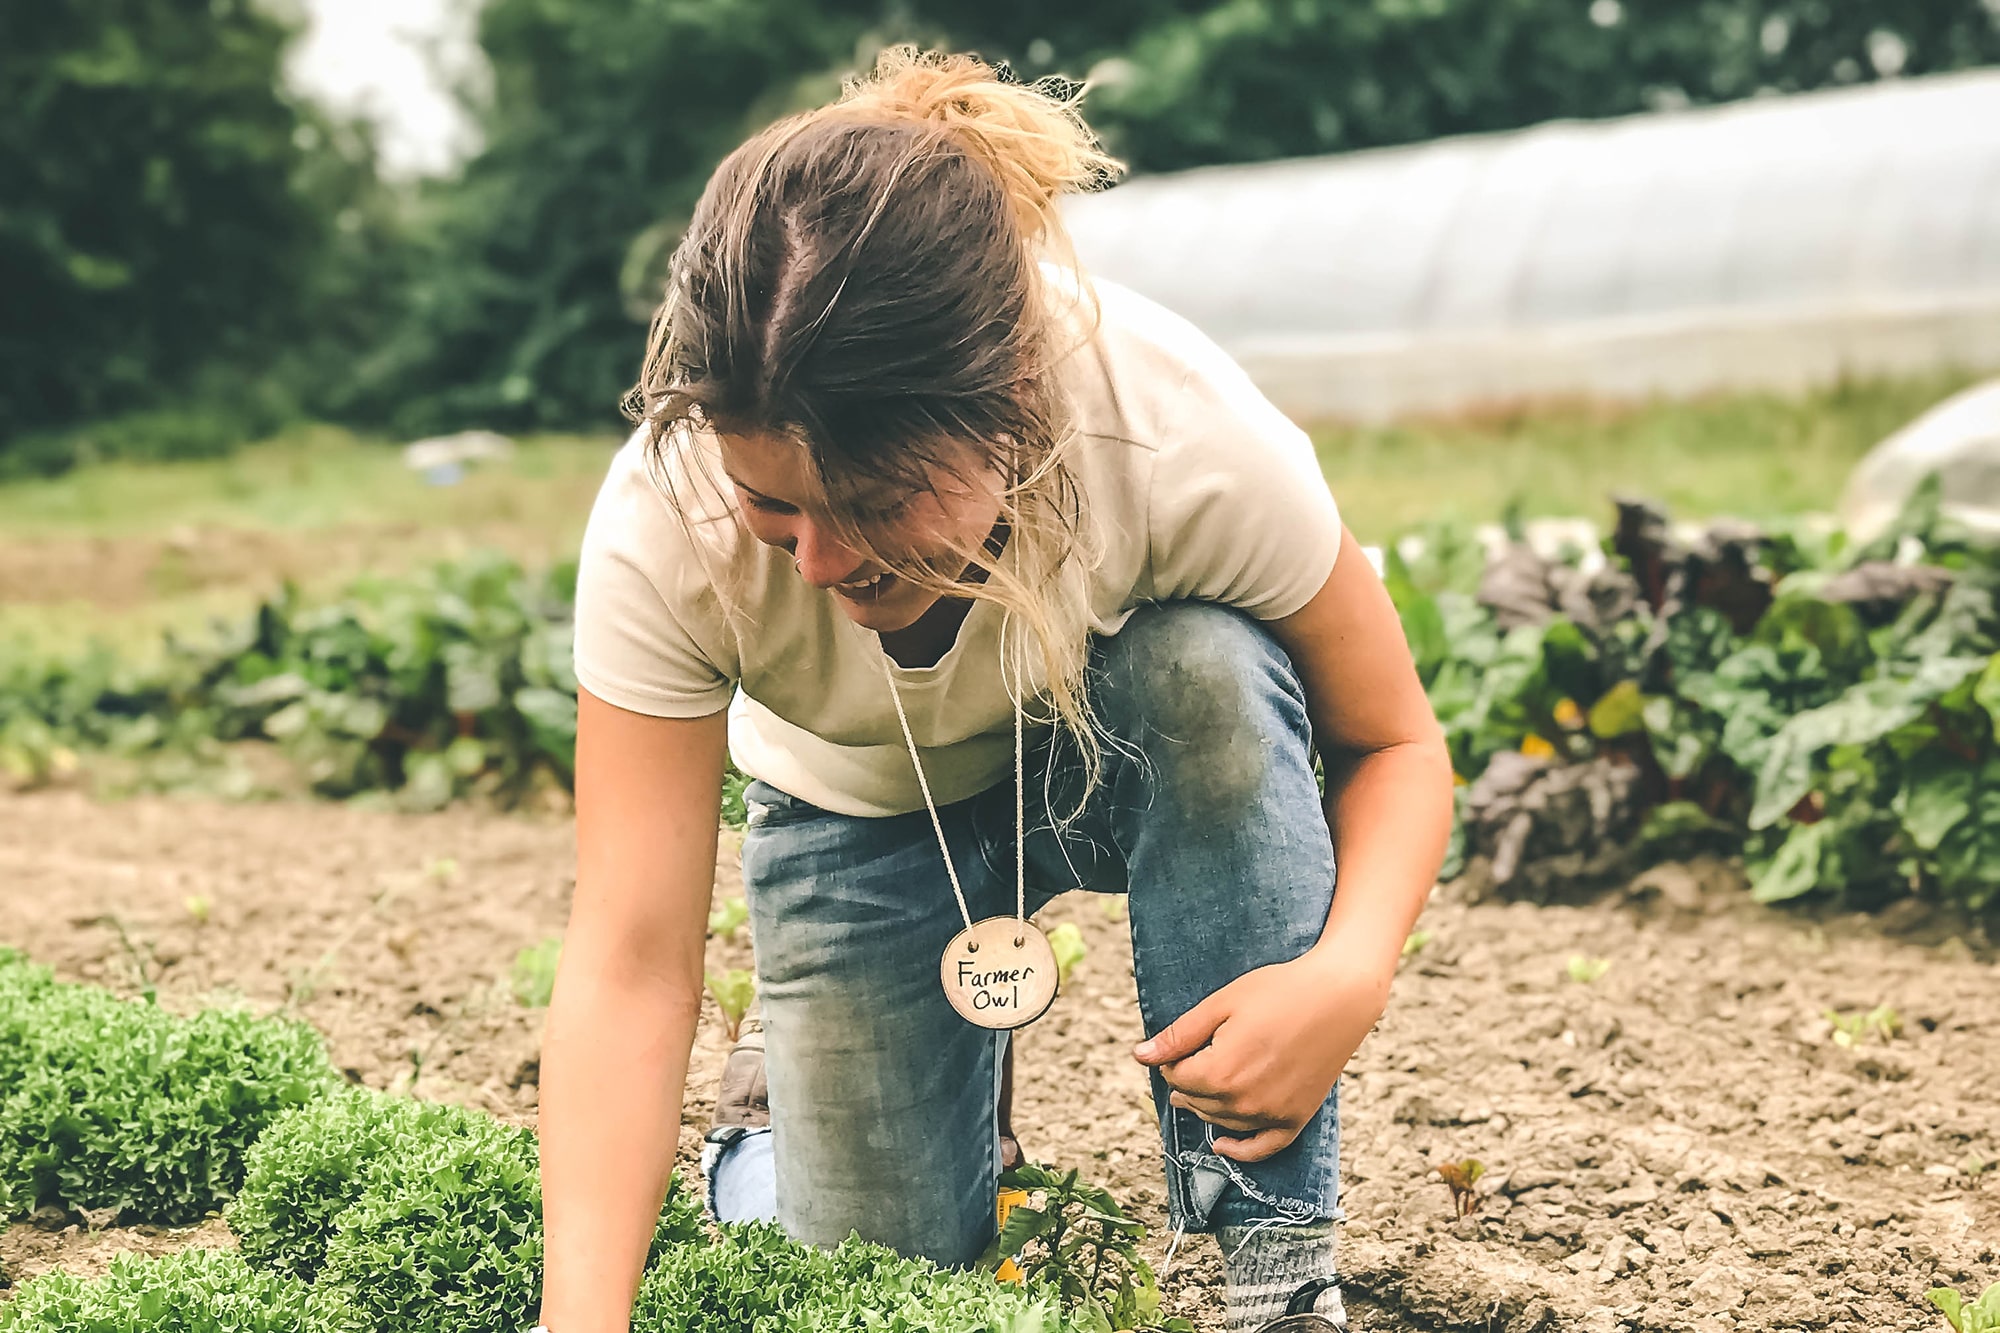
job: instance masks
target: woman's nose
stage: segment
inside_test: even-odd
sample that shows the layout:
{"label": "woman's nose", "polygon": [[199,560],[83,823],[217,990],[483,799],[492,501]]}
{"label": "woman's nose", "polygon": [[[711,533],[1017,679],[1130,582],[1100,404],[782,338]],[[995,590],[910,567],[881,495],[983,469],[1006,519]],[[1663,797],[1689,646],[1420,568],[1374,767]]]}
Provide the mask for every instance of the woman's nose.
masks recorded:
{"label": "woman's nose", "polygon": [[793,553],[799,572],[806,581],[818,587],[829,587],[852,579],[858,575],[864,562],[858,554],[838,541],[811,520],[801,521],[797,529]]}

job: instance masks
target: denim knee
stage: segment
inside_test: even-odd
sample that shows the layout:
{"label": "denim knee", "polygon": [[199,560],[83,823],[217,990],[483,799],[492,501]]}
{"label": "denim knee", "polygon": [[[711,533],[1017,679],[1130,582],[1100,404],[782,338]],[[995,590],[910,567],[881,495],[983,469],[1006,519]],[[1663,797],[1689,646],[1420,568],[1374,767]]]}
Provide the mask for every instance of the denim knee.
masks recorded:
{"label": "denim knee", "polygon": [[1219,814],[1256,801],[1265,790],[1274,748],[1287,742],[1310,744],[1303,691],[1287,654],[1261,623],[1241,611],[1211,603],[1171,602],[1138,607],[1119,633],[1101,642],[1093,700],[1101,721],[1112,736],[1143,757],[1155,795],[1172,803],[1180,795],[1199,799],[1202,808]]}

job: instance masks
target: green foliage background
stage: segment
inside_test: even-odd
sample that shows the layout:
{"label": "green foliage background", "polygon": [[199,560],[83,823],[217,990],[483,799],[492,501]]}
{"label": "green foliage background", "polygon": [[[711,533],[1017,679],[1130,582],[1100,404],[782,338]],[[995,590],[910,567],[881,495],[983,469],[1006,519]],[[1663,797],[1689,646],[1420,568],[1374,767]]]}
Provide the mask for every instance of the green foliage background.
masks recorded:
{"label": "green foliage background", "polygon": [[1133,0],[995,5],[937,0],[487,0],[478,23],[494,86],[477,108],[485,146],[452,180],[391,187],[376,178],[370,139],[280,91],[280,62],[296,28],[250,0],[80,0],[62,5],[9,5],[0,20],[0,181],[0,290],[0,473],[59,470],[82,456],[215,452],[302,412],[407,433],[457,427],[605,429],[636,366],[664,260],[713,163],[759,124],[826,98],[885,42],[908,39],[1007,58],[1021,74],[1090,77],[1092,120],[1137,172],[1339,150],[1689,102],[1709,102],[2000,61],[2000,11],[1975,0]]}

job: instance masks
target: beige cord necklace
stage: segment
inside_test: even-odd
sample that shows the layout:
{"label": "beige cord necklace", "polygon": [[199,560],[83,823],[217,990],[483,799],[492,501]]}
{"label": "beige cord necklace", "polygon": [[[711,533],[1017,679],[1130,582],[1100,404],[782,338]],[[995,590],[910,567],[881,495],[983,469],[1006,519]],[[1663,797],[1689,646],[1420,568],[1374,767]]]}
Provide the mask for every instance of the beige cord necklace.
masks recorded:
{"label": "beige cord necklace", "polygon": [[[893,664],[885,650],[883,661],[898,719],[965,928],[953,937],[940,960],[940,980],[946,998],[960,1015],[973,1024],[996,1031],[1020,1028],[1039,1018],[1053,1004],[1058,988],[1058,968],[1046,935],[1026,918],[1025,899],[1024,729],[1022,696],[1024,673],[1018,672],[1010,691],[1014,714],[1016,861],[1016,914],[974,921],[957,872],[897,684]],[[1008,674],[1004,620],[1000,637],[1003,684]]]}

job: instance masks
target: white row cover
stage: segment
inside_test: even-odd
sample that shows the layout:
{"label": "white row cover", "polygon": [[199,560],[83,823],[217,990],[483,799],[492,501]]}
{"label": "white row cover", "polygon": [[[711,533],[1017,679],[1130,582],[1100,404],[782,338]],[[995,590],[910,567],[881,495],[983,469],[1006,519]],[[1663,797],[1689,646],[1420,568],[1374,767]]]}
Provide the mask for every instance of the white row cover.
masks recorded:
{"label": "white row cover", "polygon": [[1207,329],[1294,411],[1364,417],[1550,394],[1676,394],[1726,386],[1795,387],[1850,371],[1909,369],[1945,361],[2000,365],[2000,70],[1987,70],[1597,122],[1569,122],[1393,149],[1141,178],[1068,206],[1068,221],[1085,267],[1146,293]]}

